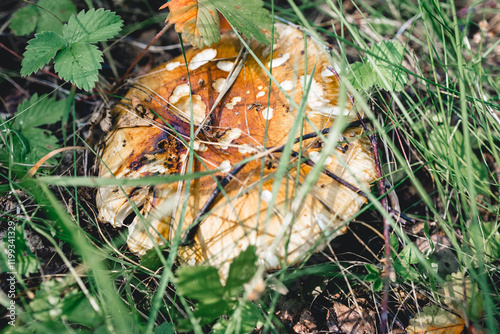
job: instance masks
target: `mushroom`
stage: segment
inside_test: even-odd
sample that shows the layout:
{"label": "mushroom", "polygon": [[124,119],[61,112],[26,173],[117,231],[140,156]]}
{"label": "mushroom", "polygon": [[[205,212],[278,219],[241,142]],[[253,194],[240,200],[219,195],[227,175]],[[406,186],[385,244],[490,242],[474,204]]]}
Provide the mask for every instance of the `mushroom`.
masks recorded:
{"label": "mushroom", "polygon": [[[213,172],[198,178],[170,183],[138,187],[100,187],[96,199],[100,220],[116,227],[128,225],[128,248],[140,256],[155,245],[170,240],[178,233],[193,239],[178,249],[180,258],[189,264],[208,263],[217,267],[224,273],[233,259],[250,245],[255,245],[260,263],[269,269],[300,261],[312,248],[320,250],[336,236],[346,231],[346,225],[367,200],[352,188],[368,188],[377,175],[369,140],[360,126],[352,126],[344,131],[342,149],[337,152],[322,152],[322,141],[313,134],[294,144],[289,166],[281,180],[275,181],[282,151],[278,148],[286,143],[298,111],[292,106],[301,104],[303,92],[309,88],[309,95],[303,99],[306,104],[301,133],[305,134],[330,128],[341,113],[351,122],[357,116],[350,112],[350,105],[337,106],[339,82],[327,68],[330,64],[322,49],[309,38],[306,44],[301,31],[286,25],[276,23],[276,30],[280,37],[273,47],[272,58],[269,47],[252,42],[250,47],[259,62],[246,52],[235,35],[227,35],[215,46],[186,52],[189,74],[182,56],[156,68],[135,81],[126,96],[112,111],[114,119],[112,130],[104,141],[100,171],[100,177],[135,178],[156,175],[182,175],[188,172],[189,149],[194,149],[193,172]],[[323,155],[328,154],[324,166],[326,173],[322,173],[298,206],[294,201],[314,163]],[[268,76],[262,66],[277,80],[270,85]],[[300,151],[301,159],[308,158],[308,163],[299,162],[297,155]],[[136,216],[131,202],[139,209],[141,216]],[[332,178],[332,174],[344,180],[344,185]],[[190,143],[191,121],[195,137]],[[186,191],[188,205],[182,210]],[[278,185],[273,196],[273,183]]]}

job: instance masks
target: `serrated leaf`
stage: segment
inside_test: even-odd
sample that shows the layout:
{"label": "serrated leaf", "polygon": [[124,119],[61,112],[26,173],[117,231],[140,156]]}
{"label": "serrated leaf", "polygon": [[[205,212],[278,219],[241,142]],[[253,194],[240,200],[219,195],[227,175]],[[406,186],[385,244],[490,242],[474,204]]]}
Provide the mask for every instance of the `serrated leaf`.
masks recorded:
{"label": "serrated leaf", "polygon": [[154,333],[155,334],[175,334],[175,326],[173,323],[165,322],[159,326],[155,328]]}
{"label": "serrated leaf", "polygon": [[[25,163],[29,164],[33,164],[37,162],[47,154],[55,149],[59,148],[58,140],[55,136],[51,135],[49,131],[38,128],[34,128],[27,130],[23,131],[23,135],[29,140],[31,150],[26,156]],[[50,164],[56,163],[56,159],[50,159],[45,163]]]}
{"label": "serrated leaf", "polygon": [[9,27],[13,31],[15,35],[20,36],[26,35],[32,33],[35,29],[37,24],[38,18],[38,12],[35,6],[29,4],[28,6],[21,8],[15,12],[12,16]]}
{"label": "serrated leaf", "polygon": [[65,39],[71,44],[79,42],[96,43],[112,38],[121,30],[123,23],[120,17],[113,12],[101,9],[96,10],[94,9],[87,11],[82,11],[77,15],[70,18],[68,22],[63,28],[62,32]]}
{"label": "serrated leaf", "polygon": [[370,57],[372,58],[365,57],[363,63],[357,62],[351,66],[351,70],[348,75],[348,79],[355,89],[360,90],[368,90],[376,86],[389,91],[402,91],[408,79],[406,73],[396,65],[401,63],[404,52],[404,48],[400,43],[393,41],[384,41],[374,45],[370,48],[369,52],[378,58]]}
{"label": "serrated leaf", "polygon": [[220,41],[220,24],[217,12],[218,11],[226,18],[229,23],[241,32],[244,36],[255,39],[261,43],[269,45],[270,39],[272,19],[268,11],[264,8],[261,0],[246,1],[242,0],[172,0],[164,5],[162,8],[169,7],[170,11],[166,21],[174,25],[177,32],[181,33],[184,40],[200,48],[205,45],[209,46]]}
{"label": "serrated leaf", "polygon": [[103,61],[102,52],[98,50],[97,46],[83,42],[79,42],[71,45],[60,52],[56,57],[54,61],[54,68],[60,77],[75,84],[79,88],[89,91],[93,89],[98,78],[98,72],[101,68],[101,62]]}
{"label": "serrated leaf", "polygon": [[[375,45],[374,44],[370,50],[373,55],[380,58],[384,59],[390,63],[397,65],[401,63],[404,55],[404,47],[401,43],[394,41],[383,41]],[[388,64],[386,62],[386,66],[393,66]],[[379,62],[384,63],[380,59]]]}
{"label": "serrated leaf", "polygon": [[11,30],[18,36],[30,34],[36,29],[36,32],[45,32],[50,31],[58,33],[61,33],[63,25],[76,11],[76,7],[71,0],[40,0],[37,5],[40,7],[29,5],[20,9],[13,14],[10,25]]}
{"label": "serrated leaf", "polygon": [[461,318],[434,305],[424,307],[420,313],[410,320],[410,323],[406,330],[408,334],[422,334],[426,333],[433,334],[461,334],[465,326],[465,321]]}
{"label": "serrated leaf", "polygon": [[58,101],[54,98],[49,98],[47,93],[39,97],[36,93],[29,100],[25,99],[18,105],[17,110],[18,115],[15,120],[15,128],[23,132],[42,125],[51,124],[61,120],[65,110],[66,101],[62,100]]}
{"label": "serrated leaf", "polygon": [[415,248],[417,247],[409,247],[412,245],[408,245],[403,248],[403,250],[399,253],[399,257],[400,257],[402,262],[408,264],[414,264],[419,263],[419,259],[417,256],[418,249]]}
{"label": "serrated leaf", "polygon": [[254,0],[250,1],[242,0],[209,0],[215,7],[227,20],[232,26],[238,30],[245,36],[249,38],[254,39],[263,44],[270,45],[270,40],[272,25],[272,19],[268,11],[263,7],[264,3],[260,0]]}
{"label": "serrated leaf", "polygon": [[55,57],[57,52],[66,46],[66,41],[59,35],[53,32],[45,32],[36,34],[35,38],[30,40],[24,54],[24,58],[22,61],[21,75],[26,76],[36,72]]}
{"label": "serrated leaf", "polygon": [[191,0],[187,1],[179,0],[172,0],[160,8],[169,7],[170,12],[166,19],[170,24],[174,24],[177,32],[182,34],[182,39],[199,48],[203,47],[204,45],[209,46],[220,41],[220,22],[215,7],[207,0]]}
{"label": "serrated leaf", "polygon": [[228,277],[226,283],[226,290],[229,296],[236,296],[239,292],[243,290],[243,285],[249,282],[254,275],[257,269],[256,262],[257,261],[256,248],[255,246],[249,246],[246,250],[242,252],[235,258],[231,264],[229,271]]}
{"label": "serrated leaf", "polygon": [[63,23],[68,21],[72,15],[76,13],[76,7],[71,0],[40,0],[37,4],[45,10],[40,9],[39,14],[37,28],[36,27],[37,32],[52,31],[58,33],[62,33]]}
{"label": "serrated leaf", "polygon": [[206,304],[215,303],[220,300],[221,300],[224,293],[224,290],[221,284],[217,270],[213,267],[204,265],[198,266],[185,266],[178,269],[177,274],[177,287],[180,293],[186,297],[198,300]]}

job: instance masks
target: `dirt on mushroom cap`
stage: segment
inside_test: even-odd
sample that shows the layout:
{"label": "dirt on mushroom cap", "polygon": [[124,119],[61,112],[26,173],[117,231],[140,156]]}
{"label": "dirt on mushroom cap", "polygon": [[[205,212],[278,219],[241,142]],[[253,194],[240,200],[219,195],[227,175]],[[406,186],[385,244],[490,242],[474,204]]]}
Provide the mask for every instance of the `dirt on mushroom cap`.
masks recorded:
{"label": "dirt on mushroom cap", "polygon": [[[299,206],[291,208],[294,198],[311,168],[293,158],[274,199],[272,189],[281,153],[265,151],[265,147],[275,147],[285,144],[289,138],[292,125],[298,112],[293,106],[301,103],[303,91],[310,87],[309,95],[304,98],[306,119],[301,126],[304,134],[320,130],[332,126],[339,114],[345,114],[348,121],[355,120],[355,114],[349,113],[350,105],[338,106],[338,82],[334,76],[324,75],[329,62],[320,47],[308,38],[306,51],[302,31],[277,23],[276,29],[280,37],[274,47],[271,60],[271,48],[253,43],[251,49],[259,59],[260,64],[249,55],[241,58],[239,38],[231,35],[225,36],[218,45],[209,49],[187,51],[188,68],[199,54],[210,50],[211,59],[189,71],[189,78],[182,56],[155,69],[135,82],[125,98],[114,109],[114,128],[104,142],[100,172],[101,177],[111,177],[110,170],[116,178],[136,178],[151,175],[169,175],[186,173],[190,136],[190,121],[196,127],[194,171],[218,170],[215,174],[188,181],[141,187],[123,187],[126,195],[116,187],[102,187],[96,196],[100,220],[119,227],[129,222],[128,247],[141,256],[156,243],[172,239],[181,221],[184,230],[191,224],[216,187],[218,181],[243,160],[253,157],[224,189],[226,194],[218,196],[210,213],[200,224],[193,245],[179,248],[180,258],[189,263],[209,262],[225,272],[233,258],[250,245],[257,245],[259,259],[266,268],[277,268],[284,262],[293,263],[299,261],[312,248],[321,249],[327,242],[345,231],[346,224],[359,210],[366,200],[323,173]],[[361,127],[351,127],[344,133],[349,148],[343,153],[327,152],[326,169],[358,188],[366,188],[377,177],[370,144]],[[294,145],[293,149],[304,157],[315,156],[321,151],[322,143],[316,136]],[[129,101],[131,96],[138,97],[142,110],[154,111],[147,116],[139,115]],[[190,182],[187,210],[181,218],[182,196],[186,182]],[[274,83],[269,86],[269,78],[261,65],[271,72],[277,83],[285,83],[281,90]],[[145,219],[136,218],[128,199],[137,205]],[[232,67],[220,66],[219,61],[233,62]],[[232,82],[225,93],[221,90],[227,82]],[[213,108],[220,94],[225,94]],[[287,93],[292,101],[288,100],[283,91]]]}

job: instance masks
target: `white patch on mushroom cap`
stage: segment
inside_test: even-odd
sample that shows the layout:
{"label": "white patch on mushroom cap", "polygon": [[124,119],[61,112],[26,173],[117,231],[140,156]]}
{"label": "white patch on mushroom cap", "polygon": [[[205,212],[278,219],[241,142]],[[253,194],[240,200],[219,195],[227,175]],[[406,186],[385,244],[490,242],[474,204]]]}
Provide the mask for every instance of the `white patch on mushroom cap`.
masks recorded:
{"label": "white patch on mushroom cap", "polygon": [[201,51],[192,58],[189,64],[189,68],[190,70],[194,70],[202,66],[215,58],[217,54],[217,50],[209,48]]}
{"label": "white patch on mushroom cap", "polygon": [[234,62],[228,61],[223,60],[223,61],[218,61],[216,67],[223,71],[230,72],[232,69],[234,65]]}
{"label": "white patch on mushroom cap", "polygon": [[192,95],[190,98],[190,88],[188,84],[184,84],[176,86],[170,97],[169,102],[175,107],[171,109],[175,113],[186,119],[190,119],[191,109],[191,99],[192,97],[193,115],[193,120],[198,124],[203,121],[203,120],[206,115],[206,111],[207,107],[200,95]]}
{"label": "white patch on mushroom cap", "polygon": [[193,149],[196,151],[203,152],[207,150],[208,149],[206,145],[203,143],[200,142],[196,140],[193,143]]}
{"label": "white patch on mushroom cap", "polygon": [[323,78],[326,77],[335,76],[333,72],[327,68],[325,68],[321,73],[321,75]]}
{"label": "white patch on mushroom cap", "polygon": [[[336,106],[331,105],[329,100],[324,96],[326,95],[322,85],[316,81],[313,77],[307,75],[307,80],[306,84],[309,85],[309,81],[312,80],[308,94],[307,99],[307,104],[311,110],[309,113],[318,113],[326,116],[341,115],[339,114],[347,115],[349,112],[349,110],[345,108],[340,108]],[[304,76],[299,77],[299,83],[304,91],[307,87],[304,87]]]}
{"label": "white patch on mushroom cap", "polygon": [[224,78],[217,78],[212,84],[212,86],[216,92],[220,93],[226,81],[226,79]]}
{"label": "white patch on mushroom cap", "polygon": [[[317,151],[311,151],[308,155],[309,159],[315,163],[318,163],[320,159],[321,153]],[[333,161],[333,159],[329,156],[325,159],[324,165],[328,165],[332,163]]]}
{"label": "white patch on mushroom cap", "polygon": [[258,90],[262,90],[263,88],[263,86],[258,86]]}
{"label": "white patch on mushroom cap", "polygon": [[166,68],[167,71],[170,71],[180,66],[182,64],[179,62],[170,62],[168,63],[167,63],[165,68]]}
{"label": "white patch on mushroom cap", "polygon": [[269,120],[273,117],[273,109],[270,107],[268,107],[262,110],[262,115],[264,119]]}
{"label": "white patch on mushroom cap", "polygon": [[[290,57],[289,53],[286,53],[281,56],[282,57],[274,58],[272,61],[272,68],[278,67],[285,63],[286,61],[290,59]],[[270,67],[271,67],[271,62],[269,62],[267,66]]]}
{"label": "white patch on mushroom cap", "polygon": [[242,100],[242,98],[237,96],[238,97],[233,97],[230,103],[228,103],[225,105],[227,109],[233,109],[235,104],[236,104]]}
{"label": "white patch on mushroom cap", "polygon": [[231,165],[229,160],[224,160],[220,165],[219,167],[223,173],[228,173],[231,169]]}
{"label": "white patch on mushroom cap", "polygon": [[224,150],[228,149],[229,145],[234,140],[240,137],[240,136],[242,132],[239,128],[234,128],[225,132],[225,133],[219,140],[219,147]]}
{"label": "white patch on mushroom cap", "polygon": [[182,97],[189,96],[190,92],[190,88],[188,84],[182,84],[177,86],[176,86],[172,93],[172,94],[169,99],[169,102],[173,104],[177,103]]}
{"label": "white patch on mushroom cap", "polygon": [[269,203],[272,199],[272,193],[268,190],[263,190],[261,194],[261,198],[264,202]]}
{"label": "white patch on mushroom cap", "polygon": [[250,146],[246,144],[245,144],[238,146],[238,151],[242,154],[250,153],[254,151],[254,149]]}
{"label": "white patch on mushroom cap", "polygon": [[286,91],[291,91],[293,88],[293,82],[290,80],[286,80],[282,82],[281,81],[280,86]]}
{"label": "white patch on mushroom cap", "polygon": [[261,92],[257,93],[256,97],[258,98],[264,96],[265,94],[265,92],[263,91],[259,91]]}

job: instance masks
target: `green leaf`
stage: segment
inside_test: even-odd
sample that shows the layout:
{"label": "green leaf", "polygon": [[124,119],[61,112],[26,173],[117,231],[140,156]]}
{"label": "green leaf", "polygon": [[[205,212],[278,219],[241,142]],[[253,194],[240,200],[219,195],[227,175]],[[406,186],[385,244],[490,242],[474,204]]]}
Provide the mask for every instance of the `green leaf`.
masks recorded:
{"label": "green leaf", "polygon": [[163,322],[160,326],[156,327],[154,331],[154,334],[175,334],[175,327],[173,323],[165,322]]}
{"label": "green leaf", "polygon": [[68,24],[64,26],[62,32],[65,39],[70,43],[82,42],[93,43],[104,41],[113,37],[121,30],[123,23],[120,17],[113,12],[101,9],[92,9],[88,11],[81,11],[78,15],[70,17]]}
{"label": "green leaf", "polygon": [[[55,149],[59,148],[58,140],[55,136],[51,135],[49,131],[38,128],[34,128],[24,131],[23,135],[29,140],[31,151],[27,154],[24,162],[28,164],[33,164],[37,162],[47,154]],[[45,164],[52,164],[56,163],[56,159],[49,159]]]}
{"label": "green leaf", "polygon": [[[401,43],[394,41],[383,41],[375,45],[374,44],[370,50],[372,54],[376,57],[384,59],[388,62],[397,65],[401,63],[403,59],[404,53],[404,47]],[[386,66],[392,66],[392,65],[385,63],[385,67]],[[384,63],[382,60],[377,60],[382,64]]]}
{"label": "green leaf", "polygon": [[38,20],[38,11],[36,7],[32,5],[28,5],[28,6],[21,8],[15,12],[12,16],[9,27],[13,31],[15,35],[20,36],[26,35],[31,33],[35,30]]}
{"label": "green leaf", "polygon": [[402,262],[408,264],[414,264],[419,263],[419,259],[416,254],[419,251],[415,249],[415,247],[416,246],[410,247],[412,245],[407,245],[399,254],[399,256]]}
{"label": "green leaf", "polygon": [[238,30],[245,36],[249,38],[254,39],[263,44],[270,45],[270,38],[272,26],[272,18],[267,10],[263,6],[264,4],[262,0],[255,0],[251,1],[241,0],[207,0],[223,15],[232,26]]}
{"label": "green leaf", "polygon": [[60,52],[54,60],[55,65],[54,68],[60,77],[75,84],[79,88],[89,91],[93,89],[98,78],[98,72],[101,67],[101,62],[103,61],[102,52],[98,50],[97,46],[81,42],[71,44],[71,45]]}
{"label": "green leaf", "polygon": [[76,11],[76,7],[71,0],[40,0],[37,5],[40,7],[29,5],[20,9],[13,14],[10,25],[11,30],[18,36],[30,34],[36,29],[36,32],[46,32],[50,31],[58,33],[61,33],[63,25]]}
{"label": "green leaf", "polygon": [[380,271],[375,265],[371,264],[365,264],[365,268],[368,272],[372,274],[376,274],[379,275],[380,273]]}
{"label": "green leaf", "polygon": [[29,130],[35,127],[48,124],[52,124],[61,120],[65,111],[66,100],[62,100],[58,101],[54,98],[49,98],[47,94],[45,94],[39,97],[36,92],[29,100],[25,99],[18,105],[17,110],[18,115],[15,119],[15,126],[19,131]]}
{"label": "green leaf", "polygon": [[40,0],[37,4],[46,10],[40,9],[39,11],[39,15],[37,28],[37,32],[51,31],[61,34],[63,27],[63,23],[68,21],[72,15],[76,13],[76,7],[71,0]]}
{"label": "green leaf", "polygon": [[225,288],[229,296],[237,296],[239,292],[243,290],[243,284],[248,283],[255,273],[257,269],[256,263],[257,261],[256,250],[256,246],[249,246],[246,250],[242,252],[235,258],[231,264]]}
{"label": "green leaf", "polygon": [[67,44],[65,40],[59,35],[53,32],[44,32],[42,33],[36,34],[35,38],[30,40],[24,54],[24,58],[22,61],[21,75],[27,76],[37,71],[53,59],[58,51],[64,48]]}
{"label": "green leaf", "polygon": [[382,291],[383,287],[383,280],[379,278],[373,281],[373,286],[372,288],[374,292],[377,292]]}
{"label": "green leaf", "polygon": [[363,63],[357,62],[351,65],[351,70],[348,75],[348,79],[355,89],[360,90],[368,90],[376,86],[389,91],[402,91],[408,79],[406,73],[398,66],[402,61],[404,54],[404,46],[396,41],[383,41],[372,46],[369,51],[375,57],[365,57]]}
{"label": "green leaf", "polygon": [[177,274],[177,287],[179,292],[186,297],[201,301],[207,304],[211,303],[215,303],[221,300],[224,293],[224,290],[221,284],[217,270],[213,267],[204,265],[198,266],[184,266],[178,269]]}
{"label": "green leaf", "polygon": [[[160,268],[162,264],[160,257],[157,252],[156,249],[152,248],[152,249],[147,250],[145,254],[141,257],[140,264],[140,265],[152,270],[156,270]],[[164,245],[159,247],[161,248],[159,249],[164,249],[167,247]]]}

